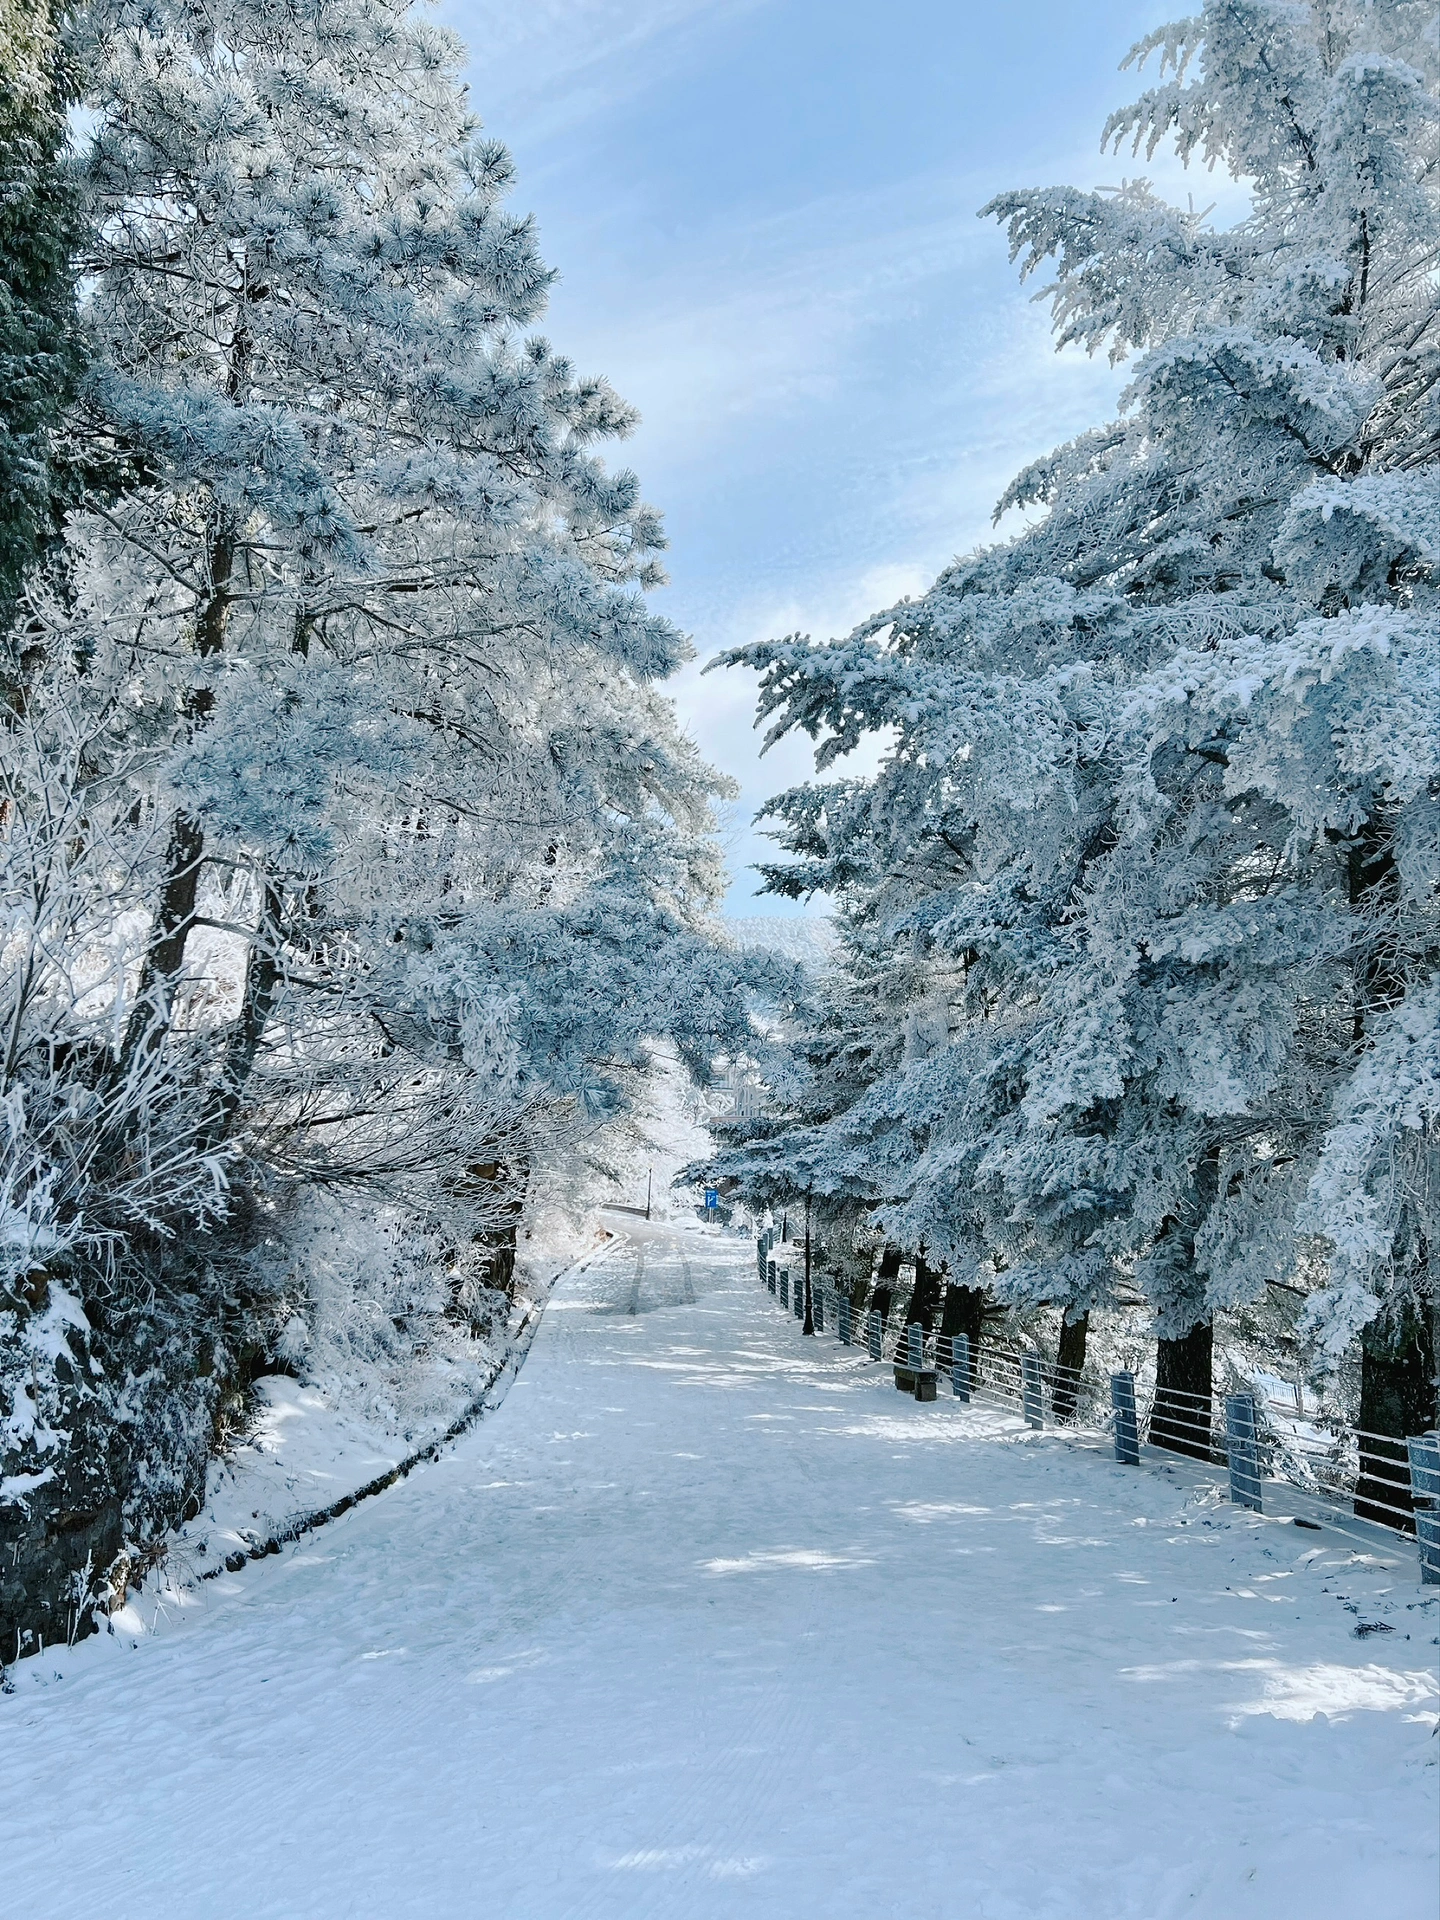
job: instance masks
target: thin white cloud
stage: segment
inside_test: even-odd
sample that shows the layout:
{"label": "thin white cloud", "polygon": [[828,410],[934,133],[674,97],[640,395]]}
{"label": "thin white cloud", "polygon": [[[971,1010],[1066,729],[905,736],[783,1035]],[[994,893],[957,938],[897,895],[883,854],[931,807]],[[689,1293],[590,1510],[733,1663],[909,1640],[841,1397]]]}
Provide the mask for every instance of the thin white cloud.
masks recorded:
{"label": "thin white cloud", "polygon": [[[693,57],[695,36],[718,26],[730,26],[773,0],[526,0],[522,6],[489,0],[443,0],[439,16],[467,43],[478,111],[503,137],[535,143],[572,130],[654,86]],[[496,102],[503,102],[505,127],[494,126]]]}

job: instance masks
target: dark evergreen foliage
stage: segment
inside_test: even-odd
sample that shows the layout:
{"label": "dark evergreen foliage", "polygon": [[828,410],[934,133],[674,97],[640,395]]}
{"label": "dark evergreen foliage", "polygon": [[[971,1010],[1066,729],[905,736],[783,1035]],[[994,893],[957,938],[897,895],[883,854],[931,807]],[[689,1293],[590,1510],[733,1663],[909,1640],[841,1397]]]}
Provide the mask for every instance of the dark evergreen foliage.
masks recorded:
{"label": "dark evergreen foliage", "polygon": [[46,0],[4,0],[0,8],[0,310],[0,620],[9,617],[27,571],[57,535],[65,506],[75,484],[74,463],[65,453],[62,428],[65,412],[74,394],[82,362],[71,261],[82,226],[82,206],[67,162],[65,110],[73,88],[53,9]]}

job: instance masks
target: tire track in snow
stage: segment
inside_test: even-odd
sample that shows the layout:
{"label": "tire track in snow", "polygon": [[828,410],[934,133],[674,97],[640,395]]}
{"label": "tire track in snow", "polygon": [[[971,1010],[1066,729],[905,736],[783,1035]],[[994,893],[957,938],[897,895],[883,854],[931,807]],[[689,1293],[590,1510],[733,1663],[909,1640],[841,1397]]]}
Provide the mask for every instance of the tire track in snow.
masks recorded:
{"label": "tire track in snow", "polygon": [[645,1278],[646,1262],[646,1245],[641,1241],[637,1246],[636,1264],[632,1289],[626,1311],[631,1316],[638,1314],[642,1286]]}

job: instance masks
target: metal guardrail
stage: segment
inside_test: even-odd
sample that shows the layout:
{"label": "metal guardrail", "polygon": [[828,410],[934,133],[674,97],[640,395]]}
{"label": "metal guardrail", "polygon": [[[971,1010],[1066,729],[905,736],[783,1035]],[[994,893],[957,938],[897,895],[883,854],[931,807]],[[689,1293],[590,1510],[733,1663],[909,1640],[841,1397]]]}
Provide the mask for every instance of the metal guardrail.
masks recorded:
{"label": "metal guardrail", "polygon": [[[1330,1508],[1416,1537],[1423,1581],[1440,1585],[1440,1431],[1401,1438],[1368,1432],[1321,1413],[1310,1415],[1257,1389],[1199,1394],[1136,1379],[1134,1373],[1062,1368],[1036,1351],[996,1339],[974,1348],[966,1334],[942,1335],[874,1309],[858,1311],[848,1297],[812,1274],[811,1292],[816,1332],[825,1328],[876,1363],[891,1362],[900,1375],[943,1382],[961,1403],[994,1403],[1019,1414],[1034,1429],[1086,1430],[1110,1439],[1121,1464],[1139,1464],[1142,1435],[1151,1445],[1225,1468],[1232,1502],[1262,1512],[1267,1481],[1289,1484]],[[786,1258],[790,1246],[762,1233],[756,1241],[760,1281],[788,1308],[795,1297],[797,1258]]]}

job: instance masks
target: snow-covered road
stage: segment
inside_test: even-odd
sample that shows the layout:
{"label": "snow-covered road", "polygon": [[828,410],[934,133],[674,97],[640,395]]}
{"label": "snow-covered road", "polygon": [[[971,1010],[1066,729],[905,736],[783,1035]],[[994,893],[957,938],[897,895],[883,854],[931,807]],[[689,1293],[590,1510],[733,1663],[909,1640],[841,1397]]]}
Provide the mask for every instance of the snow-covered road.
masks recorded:
{"label": "snow-covered road", "polygon": [[0,1911],[34,1920],[134,1910],[206,1916],[527,1920],[930,1915],[978,1920],[1361,1920],[1434,1920],[1437,1912],[1436,1615],[1404,1550],[1368,1560],[1353,1541],[1220,1507],[1185,1468],[1127,1470],[993,1413],[901,1399],[883,1372],[827,1339],[806,1340],[754,1284],[749,1243],[659,1229],[561,1287],[509,1398],[449,1456],[292,1550],[204,1588],[192,1611],[137,1647],[108,1638],[23,1669],[0,1709]]}

